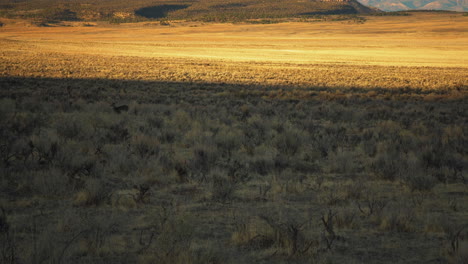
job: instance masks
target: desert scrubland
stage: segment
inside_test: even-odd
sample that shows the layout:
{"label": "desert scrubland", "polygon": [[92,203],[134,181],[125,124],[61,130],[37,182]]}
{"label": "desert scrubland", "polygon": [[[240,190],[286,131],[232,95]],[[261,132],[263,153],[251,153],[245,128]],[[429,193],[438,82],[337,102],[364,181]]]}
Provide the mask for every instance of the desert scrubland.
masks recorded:
{"label": "desert scrubland", "polygon": [[289,20],[274,24],[230,23],[206,23],[190,21],[142,22],[116,25],[102,22],[69,22],[55,27],[38,27],[18,19],[1,19],[0,36],[0,263],[466,263],[468,259],[468,125],[468,17],[458,13],[420,13],[404,16],[365,16],[365,20]]}

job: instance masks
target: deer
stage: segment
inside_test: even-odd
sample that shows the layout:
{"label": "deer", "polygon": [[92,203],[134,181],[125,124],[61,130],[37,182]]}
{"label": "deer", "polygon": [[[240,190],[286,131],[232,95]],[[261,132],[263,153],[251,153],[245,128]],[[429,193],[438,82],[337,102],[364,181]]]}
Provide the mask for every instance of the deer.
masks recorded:
{"label": "deer", "polygon": [[116,106],[115,103],[112,103],[111,106],[116,113],[119,114],[122,112],[127,112],[129,108],[128,105],[124,105]]}

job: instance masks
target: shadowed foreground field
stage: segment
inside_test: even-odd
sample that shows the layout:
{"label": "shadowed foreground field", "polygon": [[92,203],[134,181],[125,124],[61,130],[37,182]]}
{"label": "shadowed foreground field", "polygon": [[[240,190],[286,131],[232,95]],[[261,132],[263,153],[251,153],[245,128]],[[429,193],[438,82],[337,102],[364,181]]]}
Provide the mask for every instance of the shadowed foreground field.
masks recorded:
{"label": "shadowed foreground field", "polygon": [[[257,36],[262,30],[268,32],[269,25],[199,25],[192,30],[181,24],[173,28],[157,27],[149,30],[157,35],[148,36],[145,28],[140,42],[120,34],[121,43],[116,38],[118,30],[137,37],[142,26],[81,28],[5,28],[0,31],[0,263],[467,263],[468,235],[467,155],[468,148],[466,48],[460,44],[468,37],[450,23],[439,26],[453,31],[440,32],[426,38],[403,28],[411,24],[399,24],[399,44],[382,44],[382,40],[395,29],[393,18],[376,18],[379,32],[371,30],[372,24],[354,25],[357,31],[369,32],[368,36],[348,34],[349,25],[331,22],[320,24],[320,27],[332,27],[338,32],[327,31],[328,44],[346,36],[366,39],[365,43],[383,52],[353,53],[355,45],[363,45],[342,39],[344,55],[315,61],[309,51],[325,52],[329,48],[311,39],[295,42],[283,40],[296,26],[305,27],[310,24],[279,24],[277,37]],[[204,51],[195,52],[193,38],[179,37],[169,31],[200,34],[217,55],[208,59]],[[413,43],[431,44],[423,48],[424,51],[440,49],[439,53],[412,53],[412,57],[394,56],[393,61],[384,54],[394,51],[417,50]],[[236,30],[259,29],[254,34],[229,40],[229,34],[218,32],[220,27]],[[280,44],[300,51],[289,61],[274,52]],[[257,51],[258,57],[248,59],[234,55]],[[451,17],[430,16],[432,23]],[[434,27],[421,27],[420,32],[433,32]],[[311,40],[315,48],[305,48]]]}

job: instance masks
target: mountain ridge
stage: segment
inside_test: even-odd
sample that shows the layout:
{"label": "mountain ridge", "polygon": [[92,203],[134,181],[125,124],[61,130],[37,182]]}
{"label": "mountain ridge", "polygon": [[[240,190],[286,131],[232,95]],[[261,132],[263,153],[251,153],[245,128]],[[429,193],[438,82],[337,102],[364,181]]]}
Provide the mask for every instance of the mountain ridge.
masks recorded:
{"label": "mountain ridge", "polygon": [[396,11],[419,10],[442,10],[451,11],[464,12],[468,11],[468,0],[357,0],[361,3],[368,6],[372,6],[380,9],[384,11]]}

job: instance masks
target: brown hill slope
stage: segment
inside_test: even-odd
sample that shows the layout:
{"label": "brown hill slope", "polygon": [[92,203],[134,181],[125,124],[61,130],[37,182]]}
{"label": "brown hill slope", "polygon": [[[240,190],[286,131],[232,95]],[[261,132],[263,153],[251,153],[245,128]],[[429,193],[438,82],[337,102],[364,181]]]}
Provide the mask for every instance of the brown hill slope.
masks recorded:
{"label": "brown hill slope", "polygon": [[147,0],[126,1],[118,0],[107,0],[99,1],[79,0],[71,2],[66,2],[54,0],[25,0],[21,1],[5,0],[0,0],[0,16],[40,19],[65,20],[80,20],[84,21],[118,19],[130,20],[153,19],[189,19],[211,21],[226,21],[261,18],[295,17],[302,16],[330,14],[358,14],[375,12],[375,10],[367,7],[354,0],[304,0],[300,1],[282,0],[265,0],[261,1],[255,0],[201,0],[197,1],[191,0],[173,0],[169,1],[161,0],[157,1]]}

